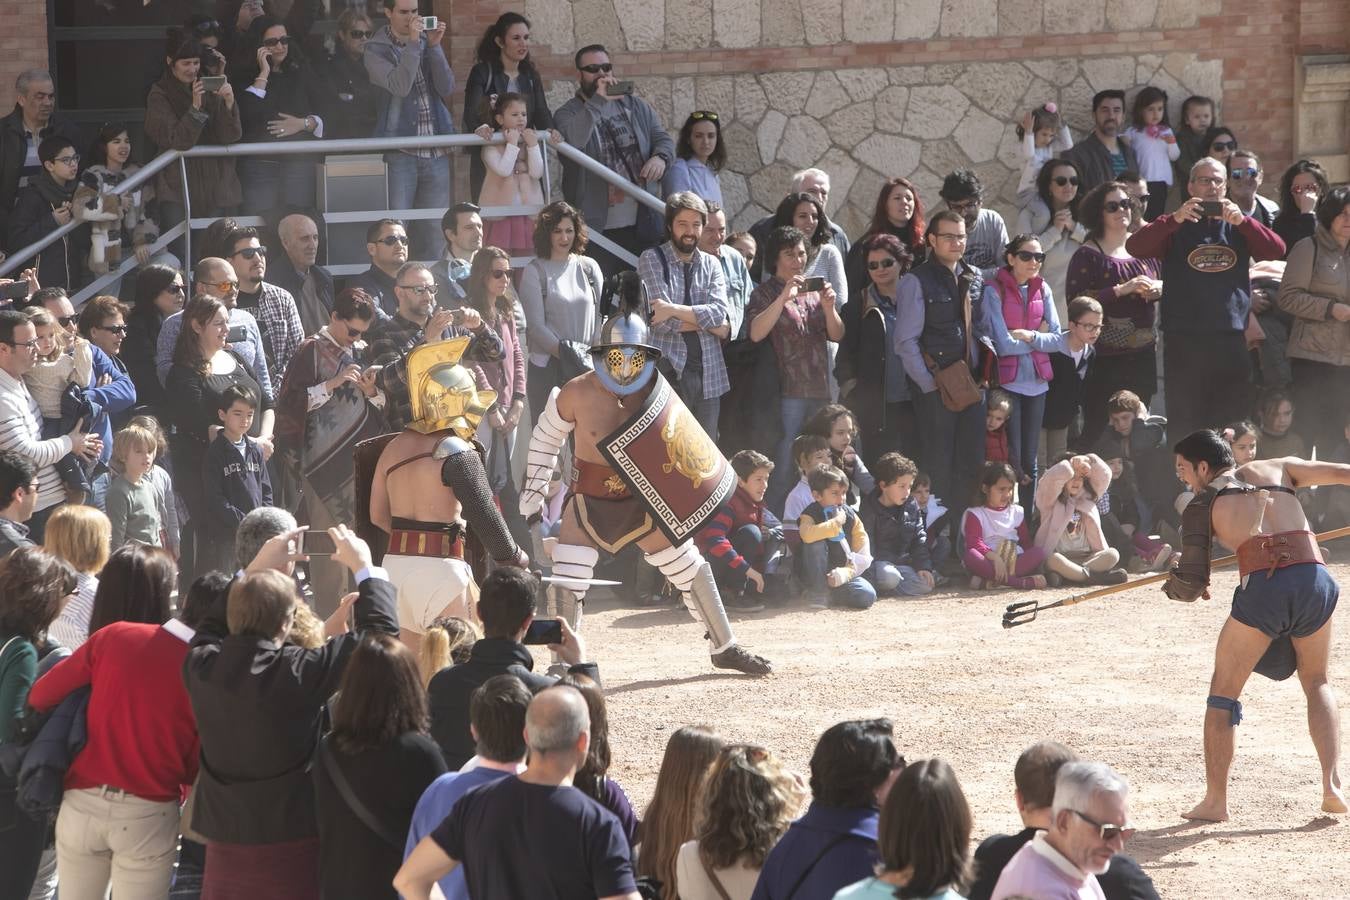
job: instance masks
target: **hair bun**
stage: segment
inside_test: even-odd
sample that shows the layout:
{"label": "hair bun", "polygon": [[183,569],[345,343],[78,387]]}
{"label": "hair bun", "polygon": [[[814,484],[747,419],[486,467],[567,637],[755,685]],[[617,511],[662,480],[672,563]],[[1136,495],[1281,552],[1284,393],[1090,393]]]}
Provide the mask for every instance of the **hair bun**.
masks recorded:
{"label": "hair bun", "polygon": [[1043,107],[1044,110],[1050,113],[1057,113],[1057,105],[1053,102],[1046,102]]}

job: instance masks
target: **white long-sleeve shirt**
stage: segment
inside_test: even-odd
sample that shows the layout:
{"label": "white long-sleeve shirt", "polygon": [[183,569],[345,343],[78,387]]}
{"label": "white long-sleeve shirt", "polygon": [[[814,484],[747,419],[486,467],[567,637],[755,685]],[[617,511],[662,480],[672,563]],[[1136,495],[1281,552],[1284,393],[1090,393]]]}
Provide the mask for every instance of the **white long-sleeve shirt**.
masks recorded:
{"label": "white long-sleeve shirt", "polygon": [[39,489],[35,511],[42,511],[63,501],[65,492],[54,464],[72,450],[72,441],[68,435],[46,440],[42,439],[42,418],[40,409],[22,381],[0,369],[0,448],[14,451],[32,460],[38,468]]}
{"label": "white long-sleeve shirt", "polygon": [[1179,158],[1180,148],[1172,129],[1163,125],[1156,137],[1148,134],[1146,130],[1131,127],[1125,130],[1124,135],[1135,155],[1141,177],[1148,182],[1164,182],[1170,185],[1173,180],[1173,168],[1171,163]]}

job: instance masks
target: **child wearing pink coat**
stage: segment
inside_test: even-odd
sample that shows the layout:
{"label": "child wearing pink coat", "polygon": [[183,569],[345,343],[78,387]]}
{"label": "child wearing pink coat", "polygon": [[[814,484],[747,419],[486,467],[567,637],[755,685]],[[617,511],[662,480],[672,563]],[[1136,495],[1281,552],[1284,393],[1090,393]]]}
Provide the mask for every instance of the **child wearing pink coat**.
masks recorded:
{"label": "child wearing pink coat", "polygon": [[[544,201],[541,179],[544,171],[543,155],[535,131],[528,127],[527,108],[524,98],[516,93],[509,92],[499,95],[491,95],[483,101],[487,107],[485,118],[495,125],[494,137],[501,136],[505,141],[482,147],[482,158],[486,171],[479,198],[479,206],[542,205]],[[494,219],[486,224],[483,245],[500,247],[513,255],[533,255],[533,216],[517,215]]]}
{"label": "child wearing pink coat", "polygon": [[1118,567],[1120,553],[1109,545],[1104,535],[1097,500],[1108,490],[1111,479],[1111,467],[1095,454],[1086,454],[1059,461],[1043,473],[1037,485],[1035,500],[1041,519],[1034,543],[1045,551],[1047,576],[1050,586],[1057,586],[1059,582],[1110,584],[1122,583],[1128,579],[1127,573]]}

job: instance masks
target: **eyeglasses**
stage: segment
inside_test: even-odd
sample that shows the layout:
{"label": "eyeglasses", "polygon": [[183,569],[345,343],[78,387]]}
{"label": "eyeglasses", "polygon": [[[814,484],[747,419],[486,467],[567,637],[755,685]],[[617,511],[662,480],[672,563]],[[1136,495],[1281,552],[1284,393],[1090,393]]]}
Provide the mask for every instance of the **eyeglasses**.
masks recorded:
{"label": "eyeglasses", "polygon": [[690,114],[690,119],[697,121],[704,120],[714,122],[718,121],[719,117],[716,112],[700,110],[696,110]]}
{"label": "eyeglasses", "polygon": [[19,342],[0,340],[0,342],[16,349],[23,348],[32,351],[36,351],[39,341],[36,339],[25,342]]}
{"label": "eyeglasses", "polygon": [[57,317],[57,321],[61,327],[68,328],[78,321],[78,315],[72,315],[66,316]]}
{"label": "eyeglasses", "polygon": [[289,46],[290,40],[290,36],[281,36],[279,37],[267,38],[262,41],[263,46],[268,47],[272,47],[281,46],[285,47]]}
{"label": "eyeglasses", "polygon": [[70,154],[65,156],[55,157],[52,162],[60,163],[66,165],[77,165],[80,161],[82,157],[78,154]]}
{"label": "eyeglasses", "polygon": [[1127,199],[1123,201],[1110,200],[1104,203],[1103,208],[1106,213],[1114,214],[1123,210],[1132,211],[1138,204],[1132,199]]}
{"label": "eyeglasses", "polygon": [[947,202],[948,208],[955,212],[963,213],[980,208],[982,205],[982,199],[975,198],[960,202]]}
{"label": "eyeglasses", "polygon": [[127,333],[128,329],[124,323],[120,325],[106,326],[95,326],[103,330],[111,332],[115,334],[125,335]]}
{"label": "eyeglasses", "polygon": [[1258,169],[1249,167],[1240,169],[1233,169],[1230,173],[1229,177],[1235,181],[1241,181],[1247,179],[1254,179],[1261,173]]}
{"label": "eyeglasses", "polygon": [[1192,179],[1195,183],[1204,186],[1212,186],[1217,187],[1225,184],[1226,179],[1222,177],[1216,177],[1198,176]]}
{"label": "eyeglasses", "polygon": [[40,489],[40,485],[35,482],[26,485],[24,489],[26,493],[37,493]]}
{"label": "eyeglasses", "polygon": [[879,260],[867,261],[867,267],[869,271],[874,271],[880,269],[888,269],[896,265],[895,258],[887,257]]}
{"label": "eyeglasses", "polygon": [[1014,254],[1019,261],[1026,262],[1035,262],[1039,264],[1044,263],[1047,255],[1043,252],[1035,252],[1023,250],[1019,250]]}
{"label": "eyeglasses", "polygon": [[434,285],[397,285],[397,287],[411,291],[419,295],[428,296],[434,296],[438,290],[438,286]]}
{"label": "eyeglasses", "polygon": [[246,247],[236,251],[231,256],[241,256],[247,260],[251,260],[257,256],[267,257],[268,250],[264,245],[257,247]]}
{"label": "eyeglasses", "polygon": [[590,74],[610,73],[613,68],[612,63],[604,63],[600,64],[591,64],[580,67],[580,71]]}
{"label": "eyeglasses", "polygon": [[1076,176],[1055,176],[1051,179],[1055,185],[1061,187],[1068,185],[1078,186],[1080,183],[1080,179]]}
{"label": "eyeglasses", "polygon": [[1094,324],[1076,321],[1072,321],[1071,324],[1081,328],[1091,333],[1101,332],[1103,325],[1099,323]]}
{"label": "eyeglasses", "polygon": [[509,269],[494,269],[489,272],[490,276],[495,279],[504,279],[509,278],[511,274],[511,270]]}
{"label": "eyeglasses", "polygon": [[391,247],[398,245],[403,245],[405,246],[409,244],[409,238],[405,235],[395,235],[391,234],[374,242]]}
{"label": "eyeglasses", "polygon": [[933,237],[952,243],[962,244],[967,241],[967,234],[943,233],[933,233]]}
{"label": "eyeglasses", "polygon": [[1127,841],[1135,834],[1136,828],[1128,825],[1120,826],[1098,822],[1077,810],[1069,810],[1089,824],[1098,829],[1100,840],[1109,842],[1119,838]]}
{"label": "eyeglasses", "polygon": [[[222,281],[220,282],[197,282],[200,286],[214,289],[222,293],[234,293],[238,291],[238,281]],[[180,285],[179,291],[183,290]]]}
{"label": "eyeglasses", "polygon": [[350,38],[357,39],[367,39],[373,37],[375,31],[371,30],[352,29],[348,31],[347,34]]}
{"label": "eyeglasses", "polygon": [[1233,151],[1237,149],[1238,145],[1237,140],[1232,140],[1228,141],[1217,141],[1212,144],[1210,149],[1221,152],[1226,150]]}

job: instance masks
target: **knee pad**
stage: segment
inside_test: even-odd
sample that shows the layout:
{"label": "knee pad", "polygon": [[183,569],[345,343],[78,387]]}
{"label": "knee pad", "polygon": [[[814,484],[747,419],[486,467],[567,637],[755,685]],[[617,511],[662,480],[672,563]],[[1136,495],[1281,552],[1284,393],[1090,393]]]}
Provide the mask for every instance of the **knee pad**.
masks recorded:
{"label": "knee pad", "polygon": [[687,592],[704,560],[702,556],[691,540],[684,543],[645,555],[646,561],[658,569],[672,584],[680,592]]}
{"label": "knee pad", "polygon": [[1228,711],[1230,718],[1230,726],[1236,727],[1242,720],[1242,706],[1238,700],[1211,694],[1207,699],[1206,704],[1208,708]]}
{"label": "knee pad", "polygon": [[[589,546],[558,543],[554,547],[552,553],[552,572],[555,577],[561,579],[575,578],[588,580],[592,578],[599,556],[597,549]],[[589,587],[584,581],[580,583],[564,581],[558,581],[553,584],[575,595],[578,599],[585,596]]]}

